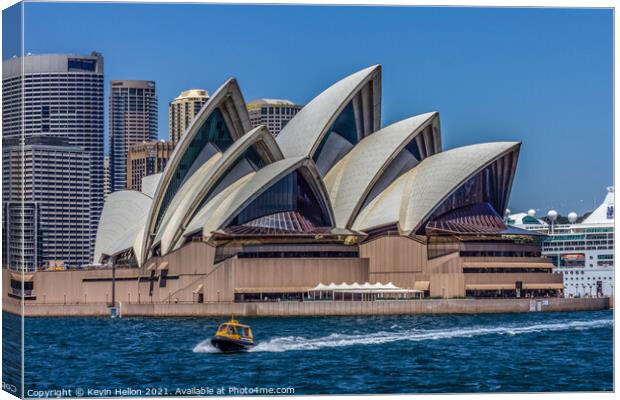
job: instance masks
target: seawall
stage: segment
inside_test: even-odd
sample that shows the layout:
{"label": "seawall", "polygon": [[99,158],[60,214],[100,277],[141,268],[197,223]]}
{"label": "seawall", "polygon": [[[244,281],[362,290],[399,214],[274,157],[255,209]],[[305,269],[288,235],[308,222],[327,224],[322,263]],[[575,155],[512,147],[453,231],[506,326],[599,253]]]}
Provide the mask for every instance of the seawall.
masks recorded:
{"label": "seawall", "polygon": [[[337,316],[360,315],[437,314],[469,314],[492,313],[573,311],[602,310],[610,308],[610,298],[598,298],[491,299],[448,299],[426,300],[360,301],[271,302],[241,303],[224,302],[204,303],[180,303],[176,304],[160,303],[149,304],[119,303],[120,316],[163,317],[228,317],[232,315],[245,317],[252,316]],[[34,317],[68,317],[91,316],[109,316],[109,310],[105,303],[71,305],[53,304],[25,305],[25,316]],[[21,315],[20,302],[4,299],[3,304],[3,311]]]}

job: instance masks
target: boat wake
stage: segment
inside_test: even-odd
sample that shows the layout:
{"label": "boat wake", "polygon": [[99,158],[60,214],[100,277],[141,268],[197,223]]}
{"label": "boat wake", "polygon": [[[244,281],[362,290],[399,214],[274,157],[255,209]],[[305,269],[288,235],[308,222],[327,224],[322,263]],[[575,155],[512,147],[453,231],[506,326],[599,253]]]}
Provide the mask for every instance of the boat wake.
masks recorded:
{"label": "boat wake", "polygon": [[[327,336],[316,338],[309,338],[297,336],[276,337],[264,342],[260,342],[249,352],[282,352],[300,350],[318,350],[324,348],[329,348],[359,345],[373,345],[401,341],[414,341],[437,340],[457,338],[466,338],[487,335],[517,335],[549,331],[584,330],[605,327],[614,325],[612,318],[587,321],[570,321],[546,324],[540,324],[488,327],[476,327],[456,329],[448,329],[426,330],[422,329],[383,331],[373,333],[352,335],[348,334],[333,333]],[[220,353],[217,349],[212,346],[209,339],[201,342],[194,347],[193,352],[202,353]]]}
{"label": "boat wake", "polygon": [[[324,348],[329,348],[360,345],[373,345],[399,341],[414,341],[436,340],[456,338],[465,338],[486,335],[516,335],[548,331],[579,330],[594,329],[613,325],[613,319],[601,319],[589,321],[570,321],[562,323],[546,324],[540,324],[492,327],[476,327],[460,329],[420,330],[419,329],[404,331],[405,330],[387,332],[383,331],[361,335],[350,335],[334,333],[324,337],[316,338],[308,338],[297,336],[277,337],[267,341],[258,343],[250,352],[281,352],[299,350],[318,350]],[[193,351],[198,351],[201,342]]]}
{"label": "boat wake", "polygon": [[193,350],[193,352],[198,353],[221,353],[221,351],[214,347],[211,343],[211,338],[204,340],[196,345]]}

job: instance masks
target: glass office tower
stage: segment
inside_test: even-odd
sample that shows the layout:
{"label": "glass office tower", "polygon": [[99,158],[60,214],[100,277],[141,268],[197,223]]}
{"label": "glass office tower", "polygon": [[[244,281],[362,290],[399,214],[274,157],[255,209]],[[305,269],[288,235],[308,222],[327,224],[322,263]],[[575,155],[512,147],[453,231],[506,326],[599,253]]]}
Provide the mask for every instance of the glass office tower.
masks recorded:
{"label": "glass office tower", "polygon": [[[40,231],[41,239],[40,246],[46,243],[52,248],[74,247],[75,255],[57,254],[53,257],[67,257],[61,260],[71,267],[91,263],[97,226],[103,206],[104,106],[104,86],[103,57],[95,51],[89,55],[67,55],[63,54],[29,55],[3,61],[3,138],[11,147],[27,145],[41,146],[39,138],[37,145],[27,139],[34,137],[54,137],[61,138],[60,144],[53,141],[44,143],[50,151],[48,157],[34,155],[37,165],[44,170],[58,162],[57,156],[70,148],[73,155],[83,150],[88,165],[84,166],[80,180],[85,179],[78,201],[72,198],[77,195],[70,189],[74,182],[64,180],[39,183],[41,177],[25,175],[24,188],[32,187],[35,192],[31,196],[42,199],[39,206],[45,209],[48,197],[44,192],[51,187],[68,197],[63,216],[72,221],[87,221],[87,229],[80,229],[79,238],[69,238],[62,235],[52,235],[50,230],[41,225]],[[35,268],[45,264],[47,260],[44,251],[42,256]],[[88,198],[86,208],[82,204],[85,193]],[[58,145],[63,149],[53,149]]]}
{"label": "glass office tower", "polygon": [[111,80],[110,84],[109,105],[109,129],[110,151],[110,175],[111,191],[125,190],[127,186],[127,155],[131,146],[146,141],[152,141],[157,139],[158,120],[157,99],[155,89],[155,82],[138,80]]}

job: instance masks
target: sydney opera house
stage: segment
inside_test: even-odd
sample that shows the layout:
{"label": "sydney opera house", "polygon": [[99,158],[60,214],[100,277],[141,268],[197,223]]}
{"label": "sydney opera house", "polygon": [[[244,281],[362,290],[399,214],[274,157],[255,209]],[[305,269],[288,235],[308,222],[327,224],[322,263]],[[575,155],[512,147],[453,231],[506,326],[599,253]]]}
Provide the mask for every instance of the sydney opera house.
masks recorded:
{"label": "sydney opera house", "polygon": [[[505,225],[503,218],[515,173],[521,143],[517,142],[482,143],[446,150],[442,148],[439,114],[433,111],[381,127],[381,65],[365,68],[333,84],[308,103],[274,138],[264,125],[251,130],[245,101],[235,78],[227,81],[209,98],[176,147],[163,173],[144,178],[142,190],[113,192],[106,200],[97,233],[94,264],[115,265],[116,297],[136,301],[201,302],[299,298],[320,283],[389,283],[433,297],[510,297],[536,295],[558,295],[562,289],[562,276],[552,273],[552,265],[541,256],[540,235]],[[88,301],[107,301],[110,273],[108,268],[81,271],[74,278],[74,297],[88,293]]]}

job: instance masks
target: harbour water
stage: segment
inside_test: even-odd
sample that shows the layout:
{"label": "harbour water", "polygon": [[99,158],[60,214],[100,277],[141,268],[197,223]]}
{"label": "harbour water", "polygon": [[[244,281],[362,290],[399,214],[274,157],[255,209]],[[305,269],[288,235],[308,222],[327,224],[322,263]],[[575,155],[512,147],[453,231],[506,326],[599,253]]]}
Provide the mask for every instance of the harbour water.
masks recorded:
{"label": "harbour water", "polygon": [[[294,394],[522,392],[571,391],[613,391],[613,315],[611,311],[592,312],[421,316],[347,317],[319,318],[245,318],[242,322],[252,325],[258,345],[249,353],[226,355],[216,352],[207,341],[221,320],[200,318],[27,318],[25,322],[25,389],[27,395],[43,395],[44,391],[68,389],[96,395],[217,394],[218,389],[227,394],[249,394],[248,390],[294,390]],[[20,318],[4,312],[4,329],[19,328]],[[19,353],[10,346],[3,356],[19,362]],[[14,379],[7,371],[3,381]]]}

